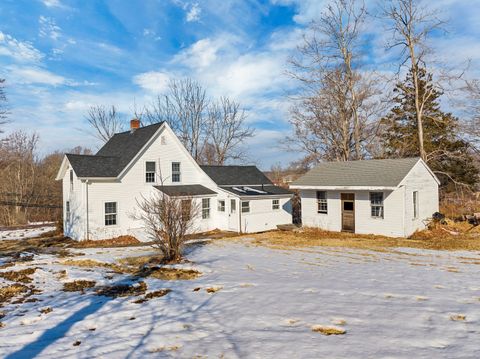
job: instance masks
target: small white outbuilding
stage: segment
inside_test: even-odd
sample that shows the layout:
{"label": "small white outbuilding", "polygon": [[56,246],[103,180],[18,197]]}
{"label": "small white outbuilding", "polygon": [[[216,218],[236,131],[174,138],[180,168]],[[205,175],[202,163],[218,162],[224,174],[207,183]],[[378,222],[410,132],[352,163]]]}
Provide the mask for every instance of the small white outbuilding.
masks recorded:
{"label": "small white outbuilding", "polygon": [[343,231],[364,234],[375,234],[396,237],[408,237],[416,231],[424,229],[428,221],[439,208],[439,199],[438,192],[439,180],[423,160],[419,158],[407,158],[403,159],[388,159],[322,163],[294,182],[289,188],[299,190],[301,199],[303,226],[320,228],[332,231]]}

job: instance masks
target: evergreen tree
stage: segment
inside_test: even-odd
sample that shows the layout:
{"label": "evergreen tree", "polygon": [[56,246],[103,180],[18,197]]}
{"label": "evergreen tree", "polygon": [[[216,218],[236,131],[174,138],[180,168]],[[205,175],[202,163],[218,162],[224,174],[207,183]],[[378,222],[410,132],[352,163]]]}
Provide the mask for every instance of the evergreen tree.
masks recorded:
{"label": "evergreen tree", "polygon": [[[450,113],[443,112],[440,108],[439,102],[442,92],[435,88],[432,80],[432,76],[423,68],[418,71],[419,94],[424,100],[423,116],[424,144],[427,163],[439,178],[447,189],[454,189],[455,185],[459,183],[472,186],[478,182],[478,171],[470,154],[468,143],[459,137],[459,119]],[[384,129],[382,137],[384,148],[384,156],[389,157],[411,157],[420,156],[418,133],[415,105],[415,92],[411,70],[407,75],[405,82],[396,84],[394,101],[395,105],[390,111],[388,115],[381,120]]]}

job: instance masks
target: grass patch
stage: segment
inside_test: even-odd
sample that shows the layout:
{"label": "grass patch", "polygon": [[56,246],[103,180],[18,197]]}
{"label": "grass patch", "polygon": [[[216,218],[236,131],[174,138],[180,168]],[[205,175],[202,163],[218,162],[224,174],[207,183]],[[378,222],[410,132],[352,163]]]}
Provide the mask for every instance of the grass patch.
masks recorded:
{"label": "grass patch", "polygon": [[445,250],[480,250],[480,234],[476,231],[466,232],[468,227],[459,226],[463,231],[457,236],[443,230],[433,229],[415,233],[411,238],[393,238],[375,235],[365,235],[340,232],[332,232],[314,228],[302,228],[299,232],[276,231],[272,231],[254,234],[249,234],[238,238],[254,238],[249,243],[260,246],[265,246],[277,249],[287,249],[316,246],[335,247],[343,247],[365,249],[407,247],[422,249]]}
{"label": "grass patch", "polygon": [[450,320],[455,321],[464,321],[466,320],[466,316],[463,314],[455,314],[450,316]]}
{"label": "grass patch", "polygon": [[73,281],[64,283],[63,287],[63,291],[68,292],[72,292],[79,291],[84,292],[85,289],[91,288],[95,286],[96,282],[95,281],[83,280],[75,280]]}
{"label": "grass patch", "polygon": [[122,258],[118,260],[118,264],[119,263],[123,265],[131,266],[142,267],[149,264],[158,264],[160,263],[162,259],[160,256],[156,255],[150,255],[148,256],[138,256]]}
{"label": "grass patch", "polygon": [[342,335],[346,334],[346,330],[342,328],[332,327],[316,325],[311,328],[313,332],[317,332],[327,336],[332,335]]}
{"label": "grass patch", "polygon": [[11,281],[18,282],[27,283],[31,283],[33,279],[33,278],[30,276],[34,274],[37,268],[27,268],[22,270],[16,271],[12,271],[0,272],[0,277],[4,278]]}
{"label": "grass patch", "polygon": [[191,269],[187,269],[167,268],[162,267],[158,268],[154,268],[148,269],[143,273],[138,274],[142,276],[150,277],[163,280],[190,280],[195,279],[201,276],[201,272]]}
{"label": "grass patch", "polygon": [[50,307],[44,307],[46,308],[42,308],[38,311],[40,311],[40,313],[45,314],[47,314],[53,311],[54,310]]}
{"label": "grass patch", "polygon": [[121,247],[138,246],[143,244],[139,240],[132,236],[125,235],[110,239],[98,240],[86,240],[75,242],[71,247],[78,248],[95,248],[116,247]]}
{"label": "grass patch", "polygon": [[146,299],[151,299],[159,297],[162,297],[166,295],[171,292],[171,289],[162,289],[160,290],[159,290],[147,293],[145,296]]}
{"label": "grass patch", "polygon": [[130,271],[126,268],[112,263],[100,262],[95,260],[89,259],[81,259],[77,260],[73,259],[63,261],[59,264],[63,265],[73,266],[85,268],[92,268],[99,267],[108,269],[113,271],[117,273],[129,273]]}
{"label": "grass patch", "polygon": [[72,245],[77,242],[67,237],[61,236],[55,236],[57,237],[43,238],[33,238],[18,240],[10,240],[0,241],[0,251],[3,255],[14,256],[23,253],[27,252],[36,253],[52,252],[52,248],[59,247],[61,248]]}
{"label": "grass patch", "polygon": [[15,283],[15,284],[0,288],[0,305],[19,295],[27,292],[30,290],[29,287],[19,283]]}
{"label": "grass patch", "polygon": [[135,296],[141,295],[145,293],[147,289],[147,284],[143,281],[136,284],[122,284],[110,286],[106,286],[96,291],[97,295],[104,296],[112,297],[114,298],[118,297]]}
{"label": "grass patch", "polygon": [[223,286],[212,286],[214,287],[209,287],[205,289],[207,293],[215,293],[221,290],[222,288],[223,290]]}

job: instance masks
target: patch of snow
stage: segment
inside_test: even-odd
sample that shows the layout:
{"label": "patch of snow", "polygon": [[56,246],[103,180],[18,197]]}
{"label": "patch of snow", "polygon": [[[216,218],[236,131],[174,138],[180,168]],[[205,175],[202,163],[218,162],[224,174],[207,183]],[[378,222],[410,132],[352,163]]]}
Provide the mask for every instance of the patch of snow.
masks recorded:
{"label": "patch of snow", "polygon": [[[290,358],[334,357],[339,358],[366,357],[424,358],[477,357],[480,328],[480,289],[478,285],[480,252],[449,252],[408,249],[394,249],[383,252],[342,248],[309,248],[287,251],[252,246],[249,242],[212,241],[205,245],[194,246],[188,250],[188,259],[193,262],[179,267],[199,270],[204,274],[195,280],[165,281],[152,278],[143,279],[148,285],[147,292],[168,288],[172,290],[169,294],[138,304],[135,297],[110,298],[97,296],[90,290],[85,293],[60,291],[64,282],[79,279],[95,280],[100,285],[139,280],[126,275],[111,273],[108,269],[70,267],[59,264],[63,259],[44,254],[36,256],[32,262],[18,264],[15,268],[23,266],[40,266],[34,276],[34,284],[44,292],[34,296],[39,302],[7,305],[2,309],[7,316],[1,320],[6,326],[0,330],[0,354],[7,358],[100,357],[104,358],[185,357],[203,356],[235,358],[239,357]],[[72,259],[92,259],[112,263],[123,257],[152,254],[153,249],[142,247],[79,249],[84,255]],[[311,330],[320,326],[341,328],[346,334],[326,336]],[[52,312],[41,314],[37,309],[51,306]],[[452,315],[464,316],[465,320],[451,320]],[[58,273],[64,269],[68,271],[63,279]]]}
{"label": "patch of snow", "polygon": [[47,232],[55,230],[57,228],[53,225],[49,224],[44,226],[32,228],[16,229],[10,229],[12,230],[6,229],[0,230],[0,240],[18,240],[38,237]]}

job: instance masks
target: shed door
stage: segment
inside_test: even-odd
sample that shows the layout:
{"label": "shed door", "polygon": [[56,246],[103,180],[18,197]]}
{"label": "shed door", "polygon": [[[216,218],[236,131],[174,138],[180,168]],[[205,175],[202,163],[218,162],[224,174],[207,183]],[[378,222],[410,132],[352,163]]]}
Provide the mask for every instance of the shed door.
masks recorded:
{"label": "shed door", "polygon": [[342,223],[342,231],[351,232],[355,232],[355,195],[352,193],[341,193]]}
{"label": "shed door", "polygon": [[238,228],[238,223],[237,204],[236,199],[230,199],[230,208],[228,222],[228,226],[229,230],[235,231],[239,231]]}

